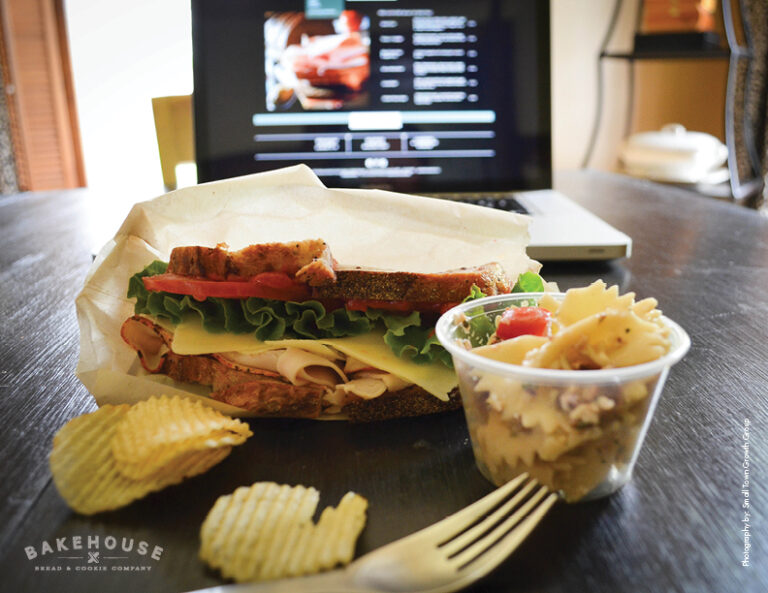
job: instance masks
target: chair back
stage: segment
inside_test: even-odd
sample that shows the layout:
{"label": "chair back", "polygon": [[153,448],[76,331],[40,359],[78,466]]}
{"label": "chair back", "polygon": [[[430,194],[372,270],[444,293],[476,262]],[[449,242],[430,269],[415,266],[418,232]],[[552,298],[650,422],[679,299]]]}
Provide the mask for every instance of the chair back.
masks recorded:
{"label": "chair back", "polygon": [[167,190],[172,190],[177,188],[176,165],[187,162],[195,163],[194,128],[191,94],[179,96],[152,97],[152,103],[163,181]]}

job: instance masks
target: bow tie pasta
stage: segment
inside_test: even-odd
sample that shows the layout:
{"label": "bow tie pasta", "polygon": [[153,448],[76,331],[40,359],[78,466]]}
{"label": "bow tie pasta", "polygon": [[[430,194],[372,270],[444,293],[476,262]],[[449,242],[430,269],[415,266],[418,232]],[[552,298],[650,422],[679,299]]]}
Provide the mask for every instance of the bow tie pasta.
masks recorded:
{"label": "bow tie pasta", "polygon": [[[497,484],[526,471],[552,489],[561,492],[568,501],[575,501],[598,492],[606,480],[627,479],[653,394],[662,373],[629,380],[604,377],[588,382],[559,379],[539,383],[516,378],[513,373],[494,373],[476,369],[475,374],[474,398],[466,398],[465,405],[481,470]],[[598,281],[587,287],[569,290],[563,298],[544,294],[536,305],[549,311],[549,325],[544,335],[524,335],[501,341],[493,335],[488,345],[475,348],[473,352],[492,359],[526,367],[569,371],[615,369],[648,363],[665,355],[670,349],[669,331],[663,321],[655,299],[636,301],[633,293],[620,295],[617,287]]]}
{"label": "bow tie pasta", "polygon": [[538,305],[552,312],[554,321],[551,339],[527,353],[523,360],[523,365],[540,368],[565,369],[596,369],[622,367],[645,363],[660,358],[669,350],[668,332],[660,320],[661,313],[656,307],[658,302],[652,297],[635,303],[633,292],[619,297],[617,286],[606,288],[605,282],[597,281],[587,288],[569,290],[560,304],[551,296],[544,296]]}

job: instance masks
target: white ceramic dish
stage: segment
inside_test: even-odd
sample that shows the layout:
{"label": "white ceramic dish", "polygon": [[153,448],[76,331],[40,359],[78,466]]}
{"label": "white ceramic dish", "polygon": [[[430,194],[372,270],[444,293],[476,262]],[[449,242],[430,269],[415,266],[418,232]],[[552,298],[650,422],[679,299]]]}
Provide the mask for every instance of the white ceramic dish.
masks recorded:
{"label": "white ceramic dish", "polygon": [[723,167],[728,157],[728,148],[714,136],[705,133],[688,131],[681,124],[668,124],[659,131],[637,133],[626,139],[620,146],[619,157],[625,172],[631,175],[658,181],[680,183],[719,183],[729,180],[728,168]]}

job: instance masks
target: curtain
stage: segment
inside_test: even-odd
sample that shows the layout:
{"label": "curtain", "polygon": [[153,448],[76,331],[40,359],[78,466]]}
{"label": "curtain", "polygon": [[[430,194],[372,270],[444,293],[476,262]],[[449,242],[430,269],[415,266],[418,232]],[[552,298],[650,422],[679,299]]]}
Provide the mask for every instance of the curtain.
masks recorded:
{"label": "curtain", "polygon": [[743,125],[741,142],[737,142],[737,159],[741,176],[746,179],[750,174],[763,180],[762,189],[755,198],[755,206],[768,212],[768,189],[765,182],[768,177],[768,0],[740,0],[740,7],[745,36],[750,54],[746,59],[740,60],[737,95],[737,103],[742,98],[743,112],[737,114],[737,129]]}
{"label": "curtain", "polygon": [[0,195],[16,193],[18,189],[15,160],[11,134],[10,123],[7,106],[6,97],[6,91],[2,73],[2,68],[0,68]]}

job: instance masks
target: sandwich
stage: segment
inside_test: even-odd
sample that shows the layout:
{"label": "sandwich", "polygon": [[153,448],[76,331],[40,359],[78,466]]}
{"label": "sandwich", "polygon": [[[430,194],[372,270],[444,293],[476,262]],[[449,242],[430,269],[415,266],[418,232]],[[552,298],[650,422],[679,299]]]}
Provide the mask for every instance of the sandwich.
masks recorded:
{"label": "sandwich", "polygon": [[512,280],[498,262],[432,274],[348,267],[335,260],[328,245],[321,238],[287,243],[256,244],[234,252],[222,244],[215,247],[187,246],[173,248],[168,262],[154,261],[129,280],[128,297],[135,300],[134,313],[121,326],[121,339],[135,351],[143,371],[186,385],[196,384],[211,398],[246,410],[256,417],[333,418],[368,421],[441,412],[461,407],[451,358],[434,336],[434,325],[440,314],[464,300],[519,290],[532,291],[544,289],[541,277],[530,271]]}

